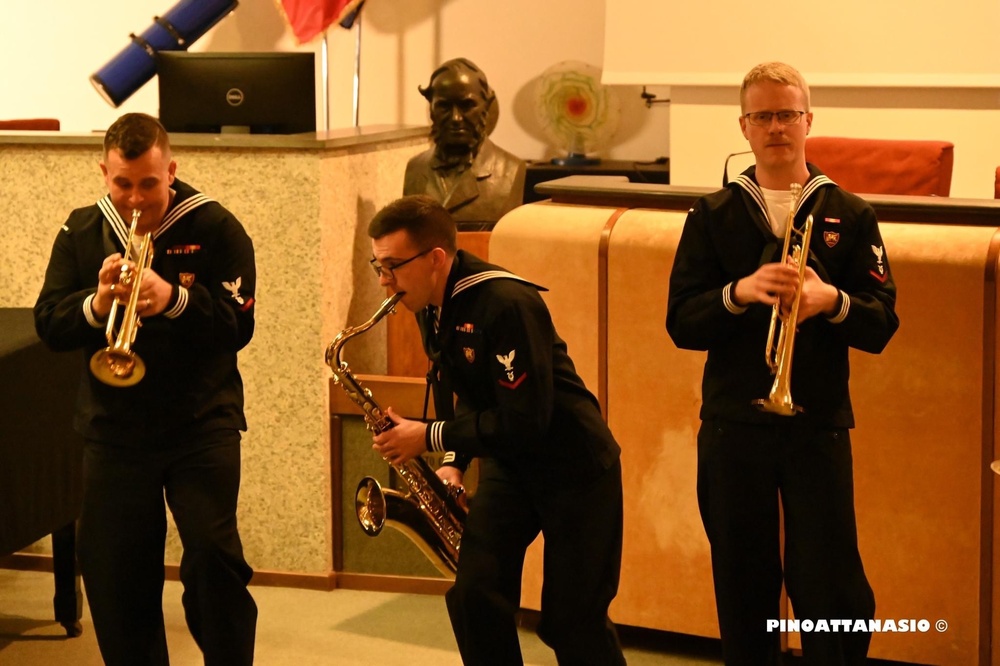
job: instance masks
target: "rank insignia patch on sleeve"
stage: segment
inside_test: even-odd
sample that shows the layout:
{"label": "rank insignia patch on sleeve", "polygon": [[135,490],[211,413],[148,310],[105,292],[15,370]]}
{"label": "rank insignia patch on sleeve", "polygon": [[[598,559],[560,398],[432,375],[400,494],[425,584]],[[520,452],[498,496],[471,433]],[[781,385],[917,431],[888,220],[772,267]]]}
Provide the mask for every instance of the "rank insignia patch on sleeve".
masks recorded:
{"label": "rank insignia patch on sleeve", "polygon": [[515,373],[513,363],[516,351],[512,349],[507,355],[496,355],[496,358],[504,367],[507,378],[507,380],[499,380],[500,385],[511,389],[515,389],[525,380],[527,372],[523,373],[515,380]]}
{"label": "rank insignia patch on sleeve", "polygon": [[222,286],[228,291],[232,297],[238,304],[243,305],[244,303],[244,297],[241,295],[239,290],[243,279],[239,276],[232,282],[222,281]]}
{"label": "rank insignia patch on sleeve", "polygon": [[874,270],[870,270],[870,274],[881,282],[885,282],[888,276],[885,269],[885,265],[883,261],[884,251],[883,247],[871,245],[871,247],[876,259],[876,265]]}

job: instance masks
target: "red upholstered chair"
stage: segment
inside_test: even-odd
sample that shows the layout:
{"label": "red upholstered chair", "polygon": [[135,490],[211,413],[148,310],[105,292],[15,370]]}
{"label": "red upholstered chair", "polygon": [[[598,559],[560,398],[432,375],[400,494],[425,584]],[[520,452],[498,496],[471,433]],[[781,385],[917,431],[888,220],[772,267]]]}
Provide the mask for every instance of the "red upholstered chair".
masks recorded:
{"label": "red upholstered chair", "polygon": [[833,137],[809,137],[806,142],[805,152],[807,161],[817,166],[828,176],[846,190],[857,193],[949,196],[953,165],[953,144],[945,141],[864,139]]}
{"label": "red upholstered chair", "polygon": [[0,130],[41,130],[58,131],[60,128],[60,120],[52,118],[36,118],[34,119],[24,119],[0,120]]}

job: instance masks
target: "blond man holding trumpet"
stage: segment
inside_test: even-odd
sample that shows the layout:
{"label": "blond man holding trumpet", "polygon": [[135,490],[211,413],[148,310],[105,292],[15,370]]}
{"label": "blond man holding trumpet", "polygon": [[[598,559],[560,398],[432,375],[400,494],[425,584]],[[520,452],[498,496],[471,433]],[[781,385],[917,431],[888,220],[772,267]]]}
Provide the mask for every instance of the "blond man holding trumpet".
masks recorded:
{"label": "blond man holding trumpet", "polygon": [[[763,666],[779,663],[780,633],[769,629],[768,620],[777,620],[783,580],[798,620],[864,620],[874,617],[875,600],[859,554],[854,506],[850,429],[855,426],[848,386],[848,348],[879,354],[896,330],[895,288],[875,214],[866,202],[841,188],[805,160],[805,140],[813,121],[808,86],[799,72],[784,63],[765,63],[752,69],[741,84],[739,125],[755,156],[755,164],[721,190],[698,200],[688,214],[671,272],[666,326],[677,347],[708,352],[702,387],[701,427],[698,437],[698,495],[700,512],[711,547],[714,582],[725,664]],[[864,665],[871,635],[864,632],[801,633],[805,663]],[[784,561],[779,537],[784,519]]]}

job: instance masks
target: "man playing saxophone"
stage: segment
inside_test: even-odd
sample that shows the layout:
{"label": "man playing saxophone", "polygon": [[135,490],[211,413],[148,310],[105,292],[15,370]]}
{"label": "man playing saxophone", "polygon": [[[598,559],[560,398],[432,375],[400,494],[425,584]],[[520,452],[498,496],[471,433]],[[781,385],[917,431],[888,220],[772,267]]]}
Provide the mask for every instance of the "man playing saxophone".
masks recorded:
{"label": "man playing saxophone", "polygon": [[369,225],[373,254],[372,264],[381,284],[402,295],[402,304],[416,314],[432,366],[430,374],[438,420],[429,424],[401,418],[390,407],[385,411],[395,426],[374,436],[374,449],[396,466],[429,450],[448,452],[439,476],[460,486],[463,470],[473,456],[480,458],[480,479],[463,532],[455,584],[446,594],[447,605],[462,659],[468,665],[522,665],[515,615],[519,608],[522,566],[526,549],[541,531],[545,538],[542,616],[537,633],[554,651],[560,664],[618,666],[625,663],[607,608],[617,592],[622,548],[622,485],[618,446],[603,420],[597,402],[576,373],[564,343],[556,333],[537,286],[457,248],[455,220],[439,203],[422,194],[396,200],[377,214]]}
{"label": "man playing saxophone", "polygon": [[[252,573],[244,557],[235,519],[240,472],[240,431],[246,429],[237,354],[250,340],[254,330],[255,261],[252,243],[239,221],[222,206],[178,179],[167,132],[154,117],[133,113],[122,116],[106,131],[101,168],[109,193],[96,203],[73,211],[56,236],[43,285],[34,309],[36,330],[44,342],[55,350],[81,349],[84,362],[74,427],[85,437],[82,511],[78,525],[78,556],[102,659],[109,665],[166,665],[168,661],[162,610],[163,566],[167,500],[184,547],[180,568],[186,619],[208,665],[251,664],[253,657],[257,609],[246,587]],[[133,348],[145,367],[141,382],[107,383],[103,363],[89,364],[110,343],[106,321],[116,300],[127,315],[134,310],[137,327]],[[151,264],[139,272],[125,246],[153,245]]]}
{"label": "man playing saxophone", "polygon": [[[708,351],[702,386],[701,428],[698,437],[698,501],[709,542],[725,664],[761,666],[779,663],[780,634],[766,631],[766,620],[778,618],[782,579],[799,620],[873,619],[876,604],[859,555],[854,507],[850,429],[855,425],[848,388],[848,348],[879,354],[899,326],[894,309],[896,292],[874,210],[860,198],[843,190],[805,160],[805,141],[813,120],[808,87],[800,73],[784,63],[764,63],[750,70],[742,83],[740,127],[755,156],[755,164],[721,190],[698,200],[688,214],[671,271],[666,328],[678,348]],[[790,373],[790,392],[796,407],[783,414],[760,409],[774,381],[765,352],[774,305],[782,316],[783,335],[794,335],[794,368]],[[806,663],[864,665],[870,633],[801,633]],[[782,252],[787,224],[801,230],[812,215],[811,238],[801,253],[804,271]],[[784,567],[781,560],[780,514],[784,520]],[[798,317],[794,321],[787,315],[797,300]],[[791,195],[801,185],[801,198]]]}

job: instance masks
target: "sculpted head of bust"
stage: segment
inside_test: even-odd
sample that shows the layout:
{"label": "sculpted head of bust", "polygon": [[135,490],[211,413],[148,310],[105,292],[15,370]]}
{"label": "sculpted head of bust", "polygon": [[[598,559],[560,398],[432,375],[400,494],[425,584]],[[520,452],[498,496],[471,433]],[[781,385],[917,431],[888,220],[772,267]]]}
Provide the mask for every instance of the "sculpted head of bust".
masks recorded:
{"label": "sculpted head of bust", "polygon": [[468,59],[456,58],[445,62],[432,73],[427,87],[417,87],[429,103],[433,146],[409,159],[405,172],[403,195],[426,194],[442,204],[459,224],[493,224],[508,211],[522,203],[526,167],[524,161],[496,145],[489,136],[497,123],[499,106],[484,73]]}
{"label": "sculpted head of bust", "polygon": [[485,75],[474,63],[464,58],[457,58],[445,62],[432,73],[429,84],[426,88],[420,87],[419,92],[430,102],[431,137],[435,143],[435,155],[442,166],[461,166],[471,163],[487,135],[487,125],[491,108],[495,102],[495,95],[489,85]]}

